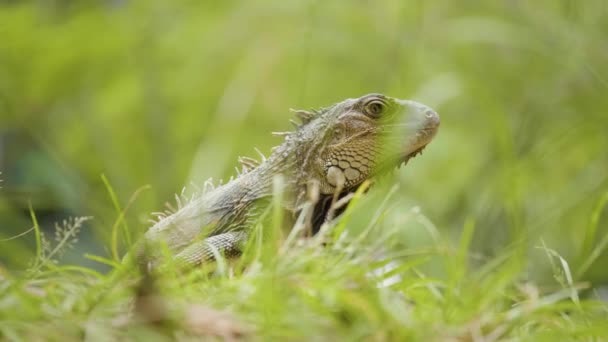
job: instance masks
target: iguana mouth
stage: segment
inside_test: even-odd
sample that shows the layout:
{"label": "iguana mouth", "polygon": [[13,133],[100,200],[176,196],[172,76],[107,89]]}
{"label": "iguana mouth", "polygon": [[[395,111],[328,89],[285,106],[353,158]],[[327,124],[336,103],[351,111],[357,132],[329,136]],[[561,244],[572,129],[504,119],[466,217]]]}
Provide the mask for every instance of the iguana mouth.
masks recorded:
{"label": "iguana mouth", "polygon": [[419,131],[415,138],[408,142],[405,148],[403,148],[401,153],[392,155],[380,162],[375,171],[375,176],[386,174],[391,170],[396,170],[406,165],[410,159],[422,154],[423,151],[433,138],[437,131],[437,127],[429,127],[429,128]]}
{"label": "iguana mouth", "polygon": [[405,151],[400,157],[400,161],[398,161],[396,166],[399,167],[406,165],[409,160],[421,154],[427,145],[432,141],[434,137],[437,132],[439,124],[437,120],[437,123],[434,122],[426,127],[427,128],[421,130],[416,134],[415,141],[409,142],[407,148],[406,146]]}

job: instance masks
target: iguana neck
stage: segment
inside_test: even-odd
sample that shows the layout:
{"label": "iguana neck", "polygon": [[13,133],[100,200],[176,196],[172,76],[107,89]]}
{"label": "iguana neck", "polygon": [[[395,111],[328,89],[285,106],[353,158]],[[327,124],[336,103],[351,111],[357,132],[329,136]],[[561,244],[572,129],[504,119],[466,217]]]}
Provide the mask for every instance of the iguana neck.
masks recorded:
{"label": "iguana neck", "polygon": [[241,176],[239,183],[249,189],[249,199],[253,199],[271,196],[273,192],[273,179],[278,176],[282,176],[283,189],[276,189],[283,192],[285,201],[284,205],[286,209],[295,211],[300,204],[307,190],[308,184],[322,175],[323,170],[318,169],[318,160],[323,154],[330,131],[323,129],[329,125],[313,122],[308,124],[305,128],[301,127],[296,131],[287,135],[284,142],[273,150],[272,154],[256,168]]}

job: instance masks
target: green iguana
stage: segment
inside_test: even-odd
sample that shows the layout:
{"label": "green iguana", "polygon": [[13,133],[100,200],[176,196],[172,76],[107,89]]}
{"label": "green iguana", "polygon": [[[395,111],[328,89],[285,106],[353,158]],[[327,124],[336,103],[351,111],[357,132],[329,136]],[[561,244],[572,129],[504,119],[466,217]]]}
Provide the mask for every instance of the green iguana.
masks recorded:
{"label": "green iguana", "polygon": [[[183,204],[178,200],[179,206],[177,210],[161,217],[145,234],[144,244],[163,242],[177,259],[191,265],[198,264],[213,259],[218,252],[228,257],[238,255],[256,220],[277,190],[272,181],[280,174],[284,180],[280,189],[283,207],[296,218],[303,205],[312,198],[315,203],[309,221],[314,232],[327,220],[331,205],[335,200],[355,191],[362,183],[399,166],[418,154],[435,136],[440,123],[439,115],[429,107],[413,101],[396,99],[379,94],[369,94],[358,98],[345,100],[329,107],[314,111],[294,110],[300,121],[293,132],[276,133],[285,137],[282,144],[274,148],[270,156],[259,162],[249,158],[239,158],[244,170],[228,183],[207,190]],[[151,268],[160,256],[156,248],[144,248],[140,247],[136,254]]]}

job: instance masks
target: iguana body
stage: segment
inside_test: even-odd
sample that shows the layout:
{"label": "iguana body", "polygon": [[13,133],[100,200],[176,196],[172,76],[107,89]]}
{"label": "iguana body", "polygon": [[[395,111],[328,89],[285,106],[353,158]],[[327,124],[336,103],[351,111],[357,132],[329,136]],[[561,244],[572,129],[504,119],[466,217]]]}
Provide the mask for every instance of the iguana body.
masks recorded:
{"label": "iguana body", "polygon": [[[214,253],[220,252],[226,255],[237,255],[256,219],[276,191],[282,192],[283,207],[295,216],[311,194],[318,199],[311,221],[315,230],[325,220],[329,207],[327,199],[353,192],[362,182],[399,165],[420,152],[433,138],[439,125],[439,116],[429,107],[412,101],[400,100],[377,94],[370,94],[354,99],[349,99],[318,111],[295,111],[302,122],[295,131],[284,133],[285,141],[273,150],[272,155],[258,164],[250,159],[242,159],[243,173],[232,181],[204,193],[181,207],[173,213],[160,219],[145,235],[145,242],[163,242],[177,258],[191,264],[197,264],[214,258]],[[273,189],[273,178],[282,175],[283,185],[280,189]],[[140,254],[153,261],[158,257],[157,253],[143,253],[140,249]]]}

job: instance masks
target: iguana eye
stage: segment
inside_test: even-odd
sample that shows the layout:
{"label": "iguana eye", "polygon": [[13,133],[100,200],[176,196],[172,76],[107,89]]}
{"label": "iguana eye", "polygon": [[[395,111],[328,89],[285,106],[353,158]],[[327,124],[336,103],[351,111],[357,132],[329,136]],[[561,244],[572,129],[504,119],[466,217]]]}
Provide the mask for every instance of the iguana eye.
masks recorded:
{"label": "iguana eye", "polygon": [[382,101],[378,100],[372,100],[365,105],[365,113],[369,116],[375,118],[379,117],[385,109],[386,105]]}

